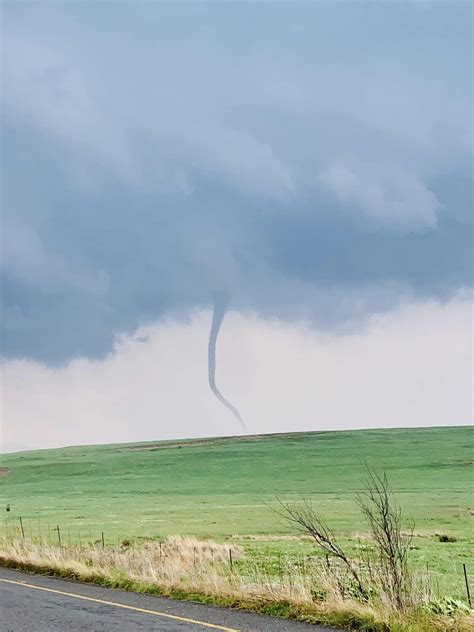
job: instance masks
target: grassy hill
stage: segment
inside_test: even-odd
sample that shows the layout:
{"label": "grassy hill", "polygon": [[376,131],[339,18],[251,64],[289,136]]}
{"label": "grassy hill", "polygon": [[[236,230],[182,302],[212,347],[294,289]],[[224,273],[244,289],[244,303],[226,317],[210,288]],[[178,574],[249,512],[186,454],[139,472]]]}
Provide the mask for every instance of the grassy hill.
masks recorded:
{"label": "grassy hill", "polygon": [[[473,429],[468,427],[399,429],[306,433],[119,445],[76,447],[2,455],[2,465],[9,472],[0,478],[0,506],[4,515],[3,530],[17,528],[20,515],[28,533],[52,536],[52,528],[59,523],[64,538],[97,538],[103,530],[107,541],[143,536],[156,537],[179,533],[221,539],[238,537],[255,556],[309,547],[309,543],[274,537],[289,534],[291,530],[271,509],[277,498],[312,498],[340,537],[354,544],[366,528],[354,502],[356,493],[363,488],[365,465],[386,471],[399,502],[407,514],[415,520],[417,532],[414,554],[419,563],[450,574],[472,553],[474,540],[470,527],[474,513],[473,482]],[[440,543],[438,533],[456,537],[456,542]],[[12,506],[9,513],[3,509],[8,503]]]}

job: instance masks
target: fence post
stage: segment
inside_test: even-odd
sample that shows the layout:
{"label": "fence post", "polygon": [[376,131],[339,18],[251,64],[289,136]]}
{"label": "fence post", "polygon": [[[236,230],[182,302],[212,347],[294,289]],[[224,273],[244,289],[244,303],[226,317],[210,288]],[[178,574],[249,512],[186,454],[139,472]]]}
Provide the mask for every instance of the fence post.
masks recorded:
{"label": "fence post", "polygon": [[59,525],[57,525],[56,530],[57,530],[59,546],[61,547],[61,540],[60,529]]}
{"label": "fence post", "polygon": [[23,524],[22,518],[20,515],[19,519],[21,531],[23,540],[25,540],[25,534]]}
{"label": "fence post", "polygon": [[466,590],[469,606],[471,609],[472,607],[470,592],[468,579],[466,565],[467,564],[463,563],[463,569],[465,582]]}
{"label": "fence post", "polygon": [[232,550],[233,549],[229,548],[229,559],[230,571],[233,572],[233,561]]}
{"label": "fence post", "polygon": [[101,532],[101,536],[102,548],[105,548],[105,545],[104,532]]}

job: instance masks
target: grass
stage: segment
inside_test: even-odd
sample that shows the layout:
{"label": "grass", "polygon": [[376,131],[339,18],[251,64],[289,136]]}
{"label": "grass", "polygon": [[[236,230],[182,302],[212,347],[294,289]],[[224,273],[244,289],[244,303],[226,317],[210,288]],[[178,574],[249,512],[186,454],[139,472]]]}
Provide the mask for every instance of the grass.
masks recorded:
{"label": "grass", "polygon": [[[422,602],[402,615],[382,601],[375,591],[367,602],[362,603],[350,597],[342,598],[324,562],[315,560],[303,569],[288,564],[276,578],[257,568],[230,565],[227,545],[174,537],[160,543],[152,540],[115,547],[65,545],[61,547],[21,540],[0,539],[0,564],[11,567],[114,587],[258,612],[266,614],[316,623],[325,623],[341,627],[376,632],[422,632],[433,630],[441,632],[469,630],[474,622],[469,612],[456,611],[451,614],[427,612],[422,606]],[[232,546],[233,559],[238,563],[245,555],[241,548]],[[324,598],[315,598],[314,588],[324,591]],[[425,594],[420,592],[420,598],[428,602]]]}
{"label": "grass", "polygon": [[280,556],[310,555],[314,549],[309,541],[291,538],[291,528],[275,516],[270,507],[276,498],[311,497],[346,546],[353,550],[364,545],[365,527],[353,499],[365,479],[365,464],[377,469],[385,469],[404,512],[415,520],[417,532],[412,553],[415,564],[436,574],[440,593],[463,597],[462,563],[471,564],[474,539],[470,526],[474,512],[472,465],[473,429],[467,427],[308,433],[195,441],[77,447],[2,455],[2,464],[10,473],[0,478],[0,503],[11,506],[2,529],[18,530],[18,517],[22,516],[27,534],[37,535],[41,523],[42,537],[56,538],[53,526],[60,524],[63,540],[98,539],[103,530],[108,544],[127,538],[162,538],[177,533],[241,544],[249,560],[277,573]]}

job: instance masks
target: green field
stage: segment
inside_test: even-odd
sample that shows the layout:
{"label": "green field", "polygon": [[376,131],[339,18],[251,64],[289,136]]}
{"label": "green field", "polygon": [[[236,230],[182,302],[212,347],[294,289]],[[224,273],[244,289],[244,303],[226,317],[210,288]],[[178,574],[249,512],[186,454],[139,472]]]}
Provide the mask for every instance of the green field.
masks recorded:
{"label": "green field", "polygon": [[[387,472],[397,499],[407,515],[414,519],[417,533],[413,553],[415,562],[440,573],[440,583],[451,591],[462,593],[461,563],[466,561],[474,576],[473,545],[473,429],[469,427],[447,428],[399,429],[309,433],[122,445],[87,446],[2,455],[1,466],[9,471],[0,478],[1,504],[12,508],[8,513],[4,510],[3,531],[17,529],[20,515],[27,534],[45,533],[59,523],[64,538],[98,538],[103,530],[107,542],[142,536],[163,537],[169,534],[184,534],[219,539],[241,539],[252,558],[266,559],[284,552],[290,555],[311,549],[311,545],[303,541],[264,537],[290,534],[291,530],[272,510],[277,498],[312,498],[335,531],[354,547],[366,528],[354,502],[356,493],[363,488],[365,464]],[[438,534],[452,535],[456,542],[439,542]]]}

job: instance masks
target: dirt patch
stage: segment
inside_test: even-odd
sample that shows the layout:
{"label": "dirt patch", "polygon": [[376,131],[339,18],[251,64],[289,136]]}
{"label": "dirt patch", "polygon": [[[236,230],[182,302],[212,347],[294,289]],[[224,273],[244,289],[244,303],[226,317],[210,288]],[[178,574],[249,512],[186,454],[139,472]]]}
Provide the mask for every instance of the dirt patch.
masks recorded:
{"label": "dirt patch", "polygon": [[200,446],[207,446],[224,443],[236,438],[232,437],[227,438],[186,440],[180,441],[161,442],[154,444],[125,446],[117,449],[117,451],[151,451]]}
{"label": "dirt patch", "polygon": [[232,540],[241,541],[262,541],[266,542],[277,541],[312,541],[311,537],[304,535],[264,535],[260,534],[256,535],[236,535],[238,534],[232,536]]}
{"label": "dirt patch", "polygon": [[153,451],[166,449],[188,447],[197,446],[208,445],[216,442],[210,441],[201,440],[197,441],[174,442],[166,443],[162,443],[147,445],[131,446],[119,448],[116,450],[120,452],[125,451]]}
{"label": "dirt patch", "polygon": [[127,451],[153,451],[174,448],[179,448],[199,446],[207,446],[231,442],[235,443],[244,442],[248,442],[266,440],[270,438],[279,437],[287,439],[291,439],[297,437],[301,437],[307,434],[319,434],[323,435],[324,433],[315,432],[317,433],[280,433],[262,434],[244,435],[221,437],[212,437],[192,440],[168,441],[146,444],[125,446],[118,448],[114,448],[111,450],[120,452]]}
{"label": "dirt patch", "polygon": [[10,469],[5,467],[0,467],[0,477],[7,476],[10,474]]}

